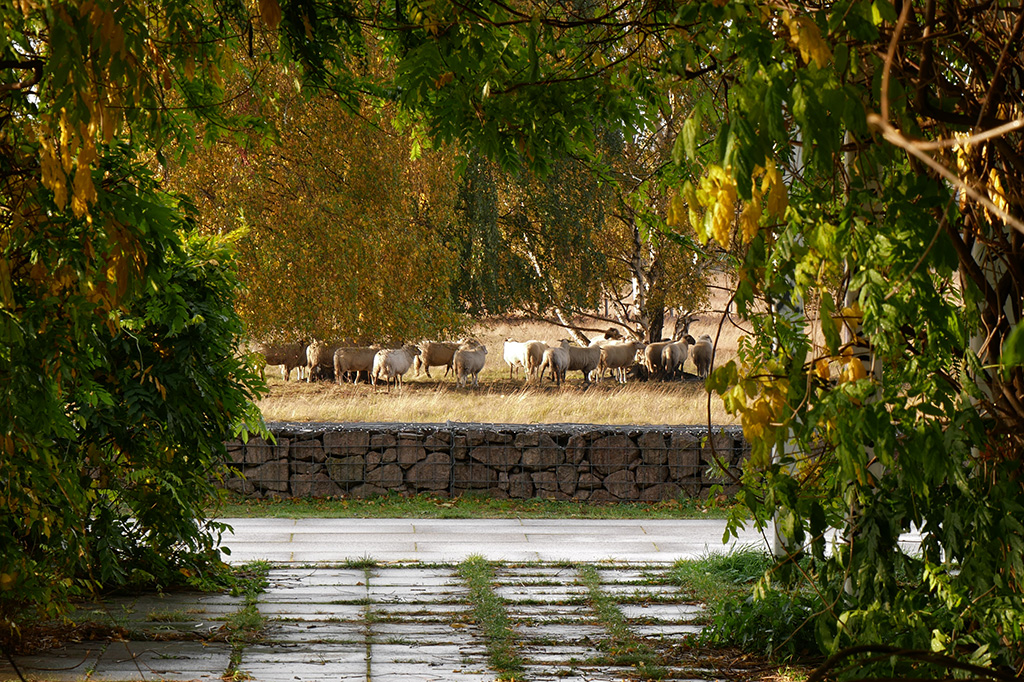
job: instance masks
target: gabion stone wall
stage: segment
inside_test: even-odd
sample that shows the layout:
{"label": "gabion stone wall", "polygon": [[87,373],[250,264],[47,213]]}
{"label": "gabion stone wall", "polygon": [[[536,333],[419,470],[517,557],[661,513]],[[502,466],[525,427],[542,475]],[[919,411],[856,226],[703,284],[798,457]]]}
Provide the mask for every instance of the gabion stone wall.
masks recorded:
{"label": "gabion stone wall", "polygon": [[506,498],[538,497],[598,501],[653,501],[703,495],[715,484],[729,484],[728,477],[715,474],[711,465],[716,456],[735,476],[749,449],[738,427],[720,427],[709,433],[705,427],[635,427],[592,425],[521,425],[448,423],[442,424],[314,424],[274,423],[268,425],[277,442],[256,438],[228,441],[229,465],[234,474],[225,481],[228,488],[252,497],[367,497],[391,492],[435,494],[453,496],[470,493]]}

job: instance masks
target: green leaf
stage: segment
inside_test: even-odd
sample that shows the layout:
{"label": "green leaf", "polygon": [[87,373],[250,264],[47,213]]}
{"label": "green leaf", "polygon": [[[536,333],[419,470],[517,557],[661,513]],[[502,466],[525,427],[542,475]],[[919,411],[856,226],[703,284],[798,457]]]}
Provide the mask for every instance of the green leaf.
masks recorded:
{"label": "green leaf", "polygon": [[685,151],[689,159],[694,160],[697,155],[697,136],[700,129],[700,116],[699,111],[695,111],[683,124],[681,137]]}
{"label": "green leaf", "polygon": [[1012,330],[1004,343],[1000,362],[1005,370],[1015,366],[1024,365],[1024,324],[1018,323]]}

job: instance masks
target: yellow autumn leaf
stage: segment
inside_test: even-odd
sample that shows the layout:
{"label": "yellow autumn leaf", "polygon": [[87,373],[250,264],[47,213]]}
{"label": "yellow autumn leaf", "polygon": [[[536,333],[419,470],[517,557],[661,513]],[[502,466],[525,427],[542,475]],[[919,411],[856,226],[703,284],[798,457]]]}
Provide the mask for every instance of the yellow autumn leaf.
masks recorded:
{"label": "yellow autumn leaf", "polygon": [[759,229],[759,224],[762,213],[762,208],[759,194],[755,193],[751,200],[746,203],[740,215],[739,221],[742,240],[744,244],[748,243],[753,240]]}
{"label": "yellow autumn leaf", "polygon": [[682,224],[686,210],[686,206],[681,192],[677,192],[672,198],[669,206],[668,219],[669,226],[678,226]]}
{"label": "yellow autumn leaf", "polygon": [[839,382],[842,383],[856,381],[867,377],[867,372],[861,360],[855,357],[850,357],[845,368],[840,375]]}
{"label": "yellow autumn leaf", "polygon": [[97,193],[92,179],[91,166],[84,164],[80,164],[76,170],[73,187],[72,208],[76,216],[80,218],[87,213],[89,204],[97,200]]}
{"label": "yellow autumn leaf", "polygon": [[698,200],[711,214],[711,236],[724,248],[728,248],[730,241],[731,226],[735,217],[735,209],[737,197],[737,187],[730,170],[717,165],[711,165],[708,169],[708,174],[702,179],[696,193]]}
{"label": "yellow autumn leaf", "polygon": [[744,434],[748,440],[756,440],[763,437],[768,427],[773,421],[773,412],[770,403],[766,399],[762,398],[756,401],[752,407],[744,412],[741,419],[742,426]]}
{"label": "yellow autumn leaf", "polygon": [[18,573],[0,573],[0,591],[7,591],[13,589],[18,576]]}
{"label": "yellow autumn leaf", "polygon": [[995,168],[991,168],[989,175],[988,195],[993,204],[999,209],[1005,212],[1009,211],[1009,205],[1006,199],[1006,193],[1001,181],[999,171]]}
{"label": "yellow autumn leaf", "polygon": [[820,30],[810,17],[805,16],[790,18],[787,12],[783,12],[783,20],[790,31],[790,41],[800,52],[802,59],[809,64],[813,62],[818,68],[823,68],[830,62],[832,57],[830,49],[822,38]]}
{"label": "yellow autumn leaf", "polygon": [[682,188],[681,193],[685,201],[687,208],[689,223],[697,230],[698,236],[702,243],[706,242],[707,238],[700,227],[702,222],[699,212],[697,211],[698,201],[695,188],[688,180]]}
{"label": "yellow autumn leaf", "polygon": [[828,381],[831,377],[831,372],[829,359],[825,358],[820,358],[815,363],[815,373],[821,380]]}
{"label": "yellow autumn leaf", "polygon": [[9,260],[5,257],[0,257],[0,302],[7,308],[13,308],[15,302]]}
{"label": "yellow autumn leaf", "polygon": [[766,207],[769,213],[777,218],[782,219],[788,206],[788,191],[783,181],[781,174],[774,164],[769,159],[764,178],[761,184],[761,192],[767,192]]}

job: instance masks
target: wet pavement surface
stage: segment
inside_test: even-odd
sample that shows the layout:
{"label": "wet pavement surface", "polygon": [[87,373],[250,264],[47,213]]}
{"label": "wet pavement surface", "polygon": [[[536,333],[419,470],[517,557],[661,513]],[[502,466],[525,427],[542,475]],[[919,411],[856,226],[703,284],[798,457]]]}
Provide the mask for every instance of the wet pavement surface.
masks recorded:
{"label": "wet pavement surface", "polygon": [[[269,585],[255,600],[223,594],[179,593],[117,598],[79,608],[72,619],[106,625],[106,639],[76,642],[14,661],[24,679],[62,681],[211,680],[269,682],[321,681],[454,682],[502,679],[583,682],[642,679],[656,662],[660,678],[670,680],[714,680],[715,672],[692,666],[692,658],[677,653],[682,636],[700,631],[702,611],[666,579],[673,562],[758,542],[754,533],[723,546],[721,522],[555,522],[497,521],[445,522],[320,519],[300,520],[230,520],[236,533],[226,538],[233,563],[270,560]],[[477,612],[468,584],[459,573],[459,562],[471,556],[489,559],[494,573],[489,585],[511,627],[516,667],[494,662],[485,616]],[[258,628],[247,637],[224,637],[229,621],[234,625],[254,619]],[[0,681],[17,680],[19,675],[7,661],[0,661]]]}
{"label": "wet pavement surface", "polygon": [[[255,607],[266,620],[256,641],[208,641],[242,605],[242,598],[222,595],[180,594],[117,599],[83,608],[76,616],[123,627],[123,641],[76,642],[40,655],[16,658],[21,674],[32,680],[250,680],[262,682],[333,681],[416,682],[494,680],[499,674],[489,659],[485,625],[475,612],[468,588],[455,566],[371,565],[359,568],[280,568],[269,571],[269,586],[259,597]],[[681,635],[698,631],[702,609],[663,581],[668,567],[595,566],[600,592],[612,601],[628,630],[626,648],[621,631],[592,607],[592,595],[577,566],[496,564],[492,583],[513,628],[520,665],[515,679],[589,681],[637,679],[636,648],[644,649],[653,657],[669,659]],[[668,666],[662,679],[707,679],[707,671]],[[8,663],[0,664],[0,680],[17,679]]]}

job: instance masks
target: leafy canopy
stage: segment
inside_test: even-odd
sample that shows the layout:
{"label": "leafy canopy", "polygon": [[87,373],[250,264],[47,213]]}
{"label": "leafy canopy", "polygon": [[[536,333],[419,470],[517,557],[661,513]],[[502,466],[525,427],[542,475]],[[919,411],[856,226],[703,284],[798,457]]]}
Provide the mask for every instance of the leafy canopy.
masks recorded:
{"label": "leafy canopy", "polygon": [[[607,4],[602,2],[278,2],[38,3],[22,0],[0,9],[8,39],[2,46],[4,256],[0,279],[8,386],[3,423],[5,457],[40,463],[9,532],[17,552],[53,535],[51,511],[34,493],[82,468],[88,443],[78,438],[69,398],[127,326],[151,279],[171,263],[180,205],[148,188],[141,162],[162,159],[170,140],[187,152],[201,127],[204,139],[263,131],[261,117],[223,107],[236,56],[263,45],[311,92],[328,92],[353,105],[365,93],[399,104],[435,143],[456,142],[512,169],[520,165],[544,172],[566,157],[591,158],[603,130],[619,131],[626,138],[667,124],[674,105],[690,107],[663,175],[670,200],[666,233],[685,227],[731,251],[739,269],[736,303],[752,327],[739,361],[717,369],[709,384],[741,418],[756,451],[743,473],[741,497],[760,524],[777,523],[787,552],[814,558],[804,573],[818,600],[809,622],[822,649],[883,641],[1019,670],[1024,663],[1021,604],[1024,540],[1020,461],[1024,428],[1021,310],[1021,223],[1024,13],[1014,3],[859,0],[781,5],[748,1]],[[897,540],[911,526],[925,533],[922,556],[909,556]],[[377,49],[393,68],[376,74],[363,67]],[[784,552],[776,576],[798,573]],[[827,527],[840,528],[838,543],[826,553]],[[157,324],[161,304],[134,315]],[[28,423],[18,411],[28,404],[43,418]],[[78,468],[53,459],[73,451]]]}

